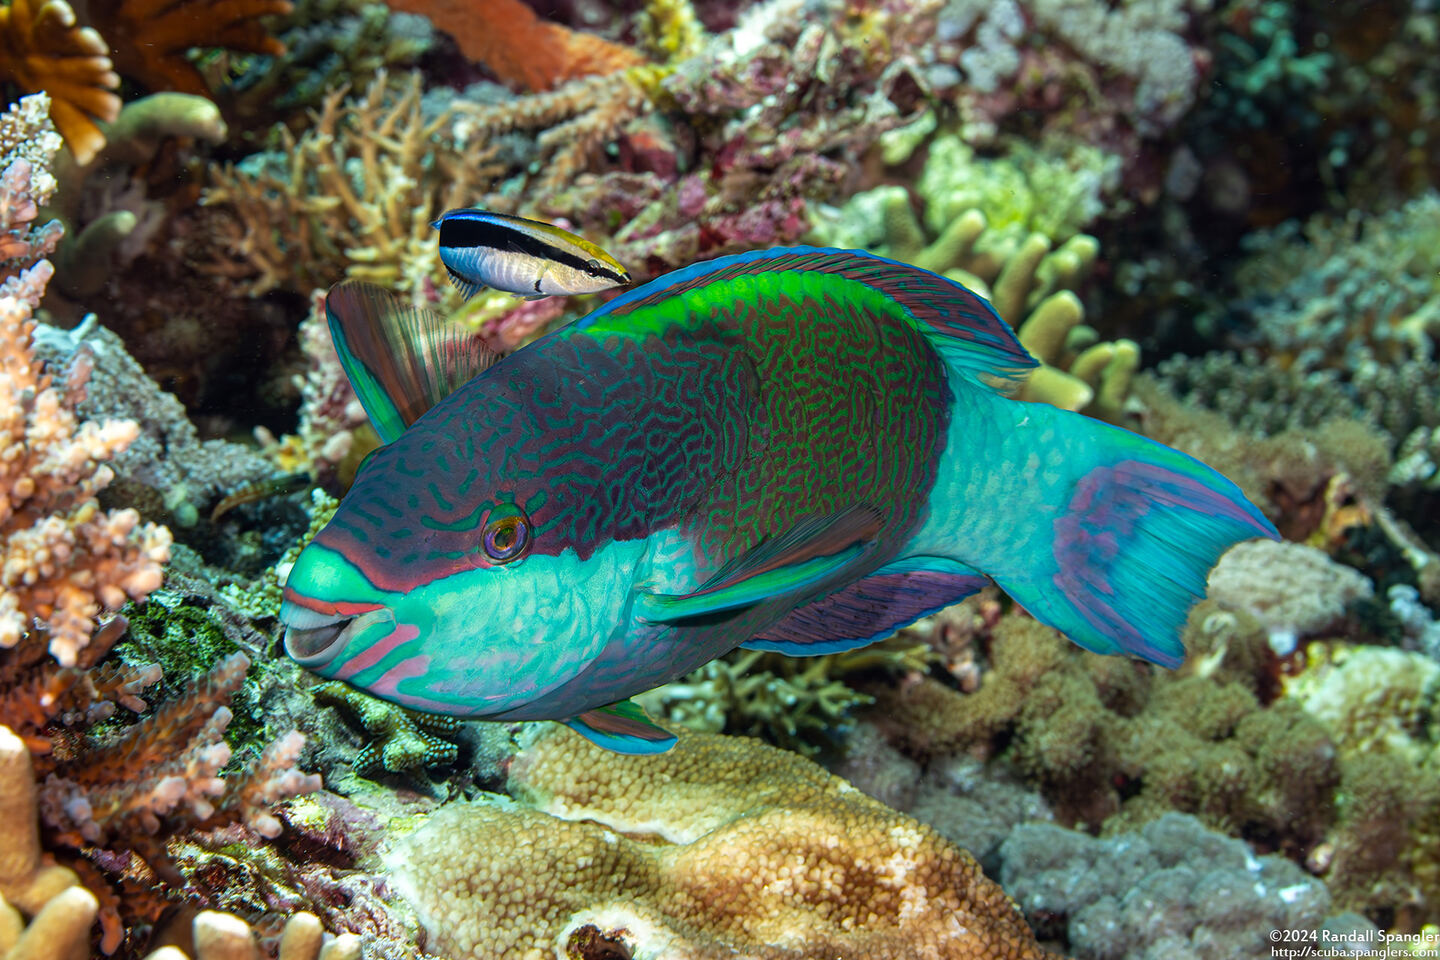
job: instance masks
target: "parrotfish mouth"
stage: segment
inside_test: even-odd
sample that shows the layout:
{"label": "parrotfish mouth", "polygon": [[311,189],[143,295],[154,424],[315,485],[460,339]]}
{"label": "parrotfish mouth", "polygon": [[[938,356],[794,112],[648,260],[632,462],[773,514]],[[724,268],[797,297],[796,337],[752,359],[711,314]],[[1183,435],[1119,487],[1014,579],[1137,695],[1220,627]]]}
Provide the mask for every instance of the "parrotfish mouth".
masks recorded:
{"label": "parrotfish mouth", "polygon": [[391,612],[384,608],[373,609],[358,615],[330,614],[313,611],[286,600],[282,605],[280,619],[286,626],[284,644],[287,654],[301,666],[315,670],[333,659],[353,636],[379,621],[393,618]]}

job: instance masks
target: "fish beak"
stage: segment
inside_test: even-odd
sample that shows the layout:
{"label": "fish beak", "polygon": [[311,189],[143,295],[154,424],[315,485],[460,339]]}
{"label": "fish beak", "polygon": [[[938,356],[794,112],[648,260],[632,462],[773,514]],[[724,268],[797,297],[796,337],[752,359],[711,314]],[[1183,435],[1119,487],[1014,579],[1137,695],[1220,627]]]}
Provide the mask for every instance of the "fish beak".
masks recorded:
{"label": "fish beak", "polygon": [[306,609],[290,601],[284,601],[279,618],[286,626],[284,644],[287,654],[301,666],[311,669],[317,669],[329,662],[342,651],[350,639],[376,622],[391,617],[390,611],[383,609],[371,610],[357,616],[326,614]]}
{"label": "fish beak", "polygon": [[437,230],[441,228],[442,223],[442,219],[438,218],[437,219],[430,221],[429,225],[433,228]]}

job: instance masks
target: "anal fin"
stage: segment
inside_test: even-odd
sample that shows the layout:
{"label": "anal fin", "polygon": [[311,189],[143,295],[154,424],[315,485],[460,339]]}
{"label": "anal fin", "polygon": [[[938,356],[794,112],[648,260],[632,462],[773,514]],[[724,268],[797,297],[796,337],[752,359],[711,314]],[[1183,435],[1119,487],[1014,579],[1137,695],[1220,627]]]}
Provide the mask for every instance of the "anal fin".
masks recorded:
{"label": "anal fin", "polygon": [[745,648],[777,652],[790,656],[816,656],[860,648],[888,637],[904,626],[960,601],[993,582],[988,577],[959,562],[943,558],[920,557],[889,564],[874,573],[795,610],[783,620],[765,630],[762,635],[740,645]]}
{"label": "anal fin", "polygon": [[626,755],[646,755],[667,752],[677,741],[676,737],[653,722],[637,704],[628,699],[589,711],[564,722],[572,729],[602,748]]}

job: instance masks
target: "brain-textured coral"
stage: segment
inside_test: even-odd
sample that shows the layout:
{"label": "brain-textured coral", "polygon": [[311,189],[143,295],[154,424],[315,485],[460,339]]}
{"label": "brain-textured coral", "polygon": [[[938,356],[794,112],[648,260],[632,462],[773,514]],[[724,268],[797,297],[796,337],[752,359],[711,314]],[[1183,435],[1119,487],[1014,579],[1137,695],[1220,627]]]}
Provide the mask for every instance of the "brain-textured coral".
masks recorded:
{"label": "brain-textured coral", "polygon": [[38,622],[48,633],[51,652],[68,667],[90,638],[100,611],[118,609],[126,598],[141,599],[161,584],[161,564],[169,559],[170,534],[166,528],[141,523],[135,509],[101,510],[94,496],[113,479],[106,462],[135,439],[139,428],[133,421],[81,422],[74,411],[89,372],[89,359],[81,358],[71,365],[65,384],[54,384],[35,357],[31,340],[34,327],[30,303],[7,295],[0,298],[0,410],[5,410],[0,426],[0,546],[4,562],[0,572],[0,646],[12,647]]}
{"label": "brain-textured coral", "polygon": [[1046,958],[1005,893],[984,877],[974,860],[922,825],[883,806],[804,759],[745,739],[687,734],[671,752],[655,757],[626,757],[603,751],[567,730],[552,727],[518,755],[512,764],[510,787],[525,803],[452,803],[394,848],[389,860],[427,922],[432,946],[457,958],[566,956],[664,956],[697,960],[744,955],[786,960],[844,955],[890,960],[905,958]]}
{"label": "brain-textured coral", "polygon": [[53,100],[49,109],[60,132],[82,164],[92,157],[105,142],[95,121],[113,121],[121,108],[118,76],[113,70],[106,41],[92,28],[78,25],[74,9],[64,0],[16,0],[0,9],[0,77],[31,93],[47,92]]}

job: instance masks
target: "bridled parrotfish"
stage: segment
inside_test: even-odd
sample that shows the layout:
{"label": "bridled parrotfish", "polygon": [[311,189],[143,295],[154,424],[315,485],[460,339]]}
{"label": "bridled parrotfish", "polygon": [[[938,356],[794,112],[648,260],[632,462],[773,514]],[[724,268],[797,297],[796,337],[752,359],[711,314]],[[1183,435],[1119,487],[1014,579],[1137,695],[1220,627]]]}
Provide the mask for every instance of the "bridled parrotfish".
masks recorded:
{"label": "bridled parrotfish", "polygon": [[303,666],[409,708],[467,718],[563,720],[601,745],[631,753],[664,751],[674,740],[628,699],[742,645],[805,657],[863,647],[994,582],[1034,615],[1091,651],[1138,656],[1172,668],[1184,659],[1179,633],[1218,556],[1237,541],[1278,534],[1232,483],[1199,461],[1133,433],[1060,409],[1007,396],[1034,361],[986,301],[948,278],[863,252],[800,247],[748,253],[697,264],[660,277],[499,361],[445,323],[372,286],[346,280],[327,295],[331,332],[357,392],[385,443],[363,466],[333,519],[301,554],[284,587],[285,649]]}
{"label": "bridled parrotfish", "polygon": [[489,287],[531,300],[552,296],[595,293],[629,283],[631,278],[623,266],[596,244],[550,223],[471,208],[451,210],[430,224],[440,232],[439,251],[442,263],[465,299],[470,299],[480,288]]}

